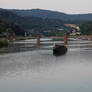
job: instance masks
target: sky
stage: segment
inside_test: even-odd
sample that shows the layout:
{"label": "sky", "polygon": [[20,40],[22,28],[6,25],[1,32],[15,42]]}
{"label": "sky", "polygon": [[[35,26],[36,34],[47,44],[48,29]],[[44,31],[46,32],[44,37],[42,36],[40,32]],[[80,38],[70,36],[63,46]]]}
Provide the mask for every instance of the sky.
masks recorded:
{"label": "sky", "polygon": [[0,0],[0,8],[13,9],[44,9],[49,10],[58,11],[70,14],[79,14],[88,13],[92,13],[92,0]]}

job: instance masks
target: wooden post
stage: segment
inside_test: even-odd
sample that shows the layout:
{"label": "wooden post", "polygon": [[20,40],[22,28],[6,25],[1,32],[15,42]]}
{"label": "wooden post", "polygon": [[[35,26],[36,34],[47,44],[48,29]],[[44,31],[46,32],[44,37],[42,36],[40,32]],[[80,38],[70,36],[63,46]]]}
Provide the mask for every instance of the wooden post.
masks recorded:
{"label": "wooden post", "polygon": [[37,48],[41,47],[40,46],[40,36],[41,35],[37,34]]}
{"label": "wooden post", "polygon": [[64,47],[67,43],[67,34],[65,32],[64,37]]}
{"label": "wooden post", "polygon": [[8,48],[9,46],[9,48],[13,47],[14,35],[13,34],[9,34],[8,38],[9,44]]}
{"label": "wooden post", "polygon": [[91,42],[92,40],[92,33],[90,36]]}

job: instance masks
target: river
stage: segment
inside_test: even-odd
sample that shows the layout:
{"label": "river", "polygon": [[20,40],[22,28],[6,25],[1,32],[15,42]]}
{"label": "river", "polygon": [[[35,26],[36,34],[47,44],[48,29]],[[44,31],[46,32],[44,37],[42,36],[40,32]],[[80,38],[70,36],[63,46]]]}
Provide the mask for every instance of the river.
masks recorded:
{"label": "river", "polygon": [[87,40],[82,40],[78,39],[73,41],[69,41],[67,46],[68,50],[68,51],[65,55],[61,56],[53,56],[52,47],[53,49],[53,43],[63,44],[62,43],[64,42],[60,41],[53,41],[49,39],[45,39],[45,41],[43,40],[42,39],[41,46],[38,50],[36,47],[36,42],[35,40],[31,40],[15,41],[11,47],[12,48],[4,48],[0,50],[0,92],[92,92],[92,42]]}

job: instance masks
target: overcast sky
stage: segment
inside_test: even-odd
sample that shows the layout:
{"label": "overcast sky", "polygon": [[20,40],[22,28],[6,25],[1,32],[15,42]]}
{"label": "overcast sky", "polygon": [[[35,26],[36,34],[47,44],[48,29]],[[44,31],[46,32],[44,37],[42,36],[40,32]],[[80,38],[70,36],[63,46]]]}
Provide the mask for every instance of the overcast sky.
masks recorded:
{"label": "overcast sky", "polygon": [[72,14],[74,13],[78,14],[79,13],[92,13],[92,0],[0,0],[0,8],[16,9],[36,9],[37,8],[49,10],[53,10]]}

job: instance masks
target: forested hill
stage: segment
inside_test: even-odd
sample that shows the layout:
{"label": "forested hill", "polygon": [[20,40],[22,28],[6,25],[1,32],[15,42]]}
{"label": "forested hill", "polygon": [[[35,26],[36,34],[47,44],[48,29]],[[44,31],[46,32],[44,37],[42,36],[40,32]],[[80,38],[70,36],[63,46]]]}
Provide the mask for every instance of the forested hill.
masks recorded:
{"label": "forested hill", "polygon": [[2,19],[0,19],[0,38],[3,37],[7,37],[8,34],[7,35],[7,31],[8,29],[8,33],[12,34],[15,34],[17,36],[24,36],[25,32],[20,26],[10,23],[6,23],[8,22]]}
{"label": "forested hill", "polygon": [[63,26],[64,22],[60,20],[54,19],[47,19],[49,18],[45,19],[44,19],[36,17],[30,17],[32,16],[28,17],[30,16],[25,17],[17,15],[17,14],[4,9],[0,9],[0,19],[2,19],[6,21],[8,23],[20,26],[20,27],[26,31],[34,31],[32,32],[36,34],[38,32],[42,33],[44,30],[55,30],[55,29],[60,27]]}
{"label": "forested hill", "polygon": [[18,19],[19,17],[19,15],[18,17],[16,13],[13,13],[4,9],[0,9],[0,19],[8,20],[6,21],[8,22],[12,22]]}
{"label": "forested hill", "polygon": [[13,13],[4,9],[0,9],[0,34],[4,34],[4,31],[5,33],[8,28],[9,30],[8,31],[9,33],[13,33],[18,36],[24,36],[25,32],[23,28],[22,27],[18,25],[17,20],[21,19],[20,18],[20,17]]}
{"label": "forested hill", "polygon": [[77,20],[84,21],[88,21],[92,20],[92,14],[68,14],[60,12],[47,10],[38,9],[24,10],[18,10],[10,9],[12,10],[8,10],[10,11],[17,14],[21,16],[31,16],[36,17],[45,18],[43,19],[48,18],[59,19],[64,21]]}
{"label": "forested hill", "polygon": [[43,27],[48,26],[46,27],[50,26],[48,27],[54,27],[59,26],[63,24],[64,24],[64,22],[60,20],[54,19],[47,19],[49,18],[44,19],[37,17],[25,16],[27,17],[17,15],[16,13],[13,13],[7,10],[3,9],[1,9],[0,12],[0,18],[3,19],[7,20],[8,22],[12,22],[21,26],[25,29],[30,29],[36,27],[34,28],[39,27]]}
{"label": "forested hill", "polygon": [[[73,20],[73,18],[75,19],[73,16],[77,17],[77,16],[80,16],[79,18],[81,18],[82,15],[71,15],[72,16],[72,20],[66,20],[66,19],[70,17],[68,17],[65,19],[65,16],[67,16],[68,15],[63,13],[62,17],[63,17],[63,20],[61,20],[59,19],[60,15],[58,15],[59,16],[58,19],[55,18],[53,18],[54,17],[54,14],[55,12],[54,13],[52,13],[52,17],[45,17],[43,18],[43,17],[39,17],[40,15],[44,15],[43,12],[39,14],[39,16],[36,17],[36,16],[30,16],[30,15],[26,15],[27,13],[25,13],[25,11],[28,12],[29,11],[29,14],[30,14],[30,10],[27,10],[28,11],[24,10],[24,12],[23,12],[23,10],[7,10],[7,9],[0,9],[0,20],[1,20],[1,23],[0,23],[0,32],[2,33],[3,31],[5,31],[5,28],[7,28],[7,25],[8,25],[8,28],[9,28],[15,31],[17,35],[19,34],[20,36],[22,34],[24,35],[24,31],[23,30],[24,30],[31,33],[31,34],[37,34],[39,31],[41,34],[49,36],[48,35],[56,35],[56,34],[61,34],[64,31],[64,32],[69,30],[72,30],[70,28],[67,27],[67,29],[64,24],[72,24],[73,23],[73,24],[80,24],[80,23],[84,23],[84,20],[77,20],[77,19],[76,20]],[[89,21],[89,19],[92,20],[92,18],[91,18],[91,14],[88,15],[87,13],[85,16],[83,15],[84,17],[83,18],[85,18],[86,21]],[[60,29],[61,30],[62,29],[63,31],[57,31],[57,29]],[[84,30],[84,29],[87,29],[85,27],[85,25],[82,28]],[[40,10],[32,10],[34,12],[35,11],[36,12],[36,11],[40,11]],[[88,26],[89,24],[88,23],[86,27],[89,28],[89,26]],[[50,11],[46,11],[49,12],[48,14],[50,13]],[[45,11],[44,10],[41,10],[45,12],[46,10]],[[83,34],[87,34],[82,32]],[[22,12],[21,14],[20,12]],[[56,12],[57,14],[58,12]],[[24,13],[23,15],[22,13]],[[90,17],[88,17],[90,15]],[[89,18],[88,20],[87,18]],[[90,27],[91,28],[91,26]],[[59,32],[61,32],[59,33]],[[16,12],[15,12],[16,11]],[[52,12],[52,11],[51,11]],[[60,14],[60,13],[59,13]],[[56,15],[55,15],[56,16]],[[86,18],[85,17],[86,17]],[[91,19],[90,18],[91,18]],[[65,19],[65,20],[64,19]],[[4,22],[5,21],[5,22]],[[89,30],[89,29],[88,29]],[[57,33],[58,32],[58,33]]]}

